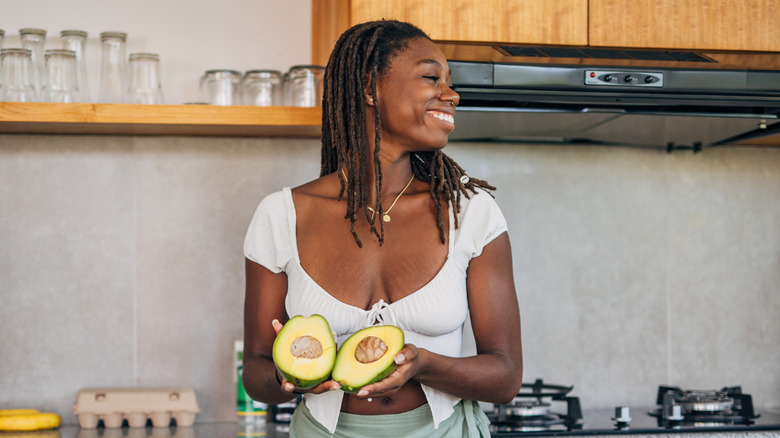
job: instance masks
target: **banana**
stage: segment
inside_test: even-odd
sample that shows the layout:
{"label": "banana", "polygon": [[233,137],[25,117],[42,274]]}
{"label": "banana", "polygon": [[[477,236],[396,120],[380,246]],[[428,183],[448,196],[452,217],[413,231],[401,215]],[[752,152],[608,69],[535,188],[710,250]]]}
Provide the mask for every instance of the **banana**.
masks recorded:
{"label": "banana", "polygon": [[26,414],[30,414],[39,413],[39,411],[34,409],[7,409],[5,410],[0,410],[0,416],[13,415]]}
{"label": "banana", "polygon": [[26,431],[48,429],[56,428],[60,426],[61,422],[60,416],[54,413],[28,412],[31,410],[22,410],[27,413],[8,414],[0,415],[0,430],[5,431]]}

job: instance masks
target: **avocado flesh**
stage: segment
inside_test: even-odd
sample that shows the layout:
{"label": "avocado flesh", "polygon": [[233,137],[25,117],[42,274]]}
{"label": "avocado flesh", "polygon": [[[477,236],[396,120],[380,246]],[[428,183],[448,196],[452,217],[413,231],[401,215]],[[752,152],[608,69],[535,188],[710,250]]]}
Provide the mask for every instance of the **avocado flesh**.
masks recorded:
{"label": "avocado flesh", "polygon": [[284,378],[300,389],[309,389],[327,380],[335,362],[337,348],[330,328],[326,320],[322,316],[314,314],[307,318],[300,315],[295,316],[287,322],[277,336],[273,346],[273,357],[277,368]]}
{"label": "avocado flesh", "polygon": [[356,393],[364,386],[381,380],[390,375],[396,368],[394,358],[401,351],[405,344],[403,331],[396,326],[374,326],[359,331],[349,337],[341,346],[336,357],[336,362],[332,372],[332,379],[340,384],[342,390],[348,393]]}

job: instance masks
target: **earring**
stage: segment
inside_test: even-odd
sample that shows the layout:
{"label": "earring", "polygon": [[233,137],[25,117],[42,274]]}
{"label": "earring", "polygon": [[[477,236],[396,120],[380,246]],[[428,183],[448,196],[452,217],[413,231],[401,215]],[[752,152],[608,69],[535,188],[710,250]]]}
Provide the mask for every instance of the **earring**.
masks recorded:
{"label": "earring", "polygon": [[369,103],[372,104],[374,103],[373,97],[369,97],[368,100]]}

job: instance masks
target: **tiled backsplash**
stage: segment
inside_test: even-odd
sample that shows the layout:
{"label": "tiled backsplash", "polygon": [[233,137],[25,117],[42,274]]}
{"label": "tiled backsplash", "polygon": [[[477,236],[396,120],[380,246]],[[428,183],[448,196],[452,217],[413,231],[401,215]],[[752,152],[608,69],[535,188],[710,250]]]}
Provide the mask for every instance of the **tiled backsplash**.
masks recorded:
{"label": "tiled backsplash", "polygon": [[[319,175],[319,144],[317,140],[220,138],[1,135],[0,140],[0,316],[0,408],[29,407],[57,411],[69,424],[76,421],[70,410],[79,388],[101,386],[193,386],[202,410],[195,421],[234,419],[233,340],[241,338],[244,277],[242,240],[252,214],[261,197],[284,186],[294,186]],[[780,205],[780,149],[712,149],[696,154],[625,148],[499,144],[452,144],[446,149],[467,171],[500,187],[495,195],[509,222],[522,318],[526,382],[540,377],[551,383],[573,384],[585,408],[652,404],[661,383],[709,390],[740,383],[760,409],[780,406]]]}

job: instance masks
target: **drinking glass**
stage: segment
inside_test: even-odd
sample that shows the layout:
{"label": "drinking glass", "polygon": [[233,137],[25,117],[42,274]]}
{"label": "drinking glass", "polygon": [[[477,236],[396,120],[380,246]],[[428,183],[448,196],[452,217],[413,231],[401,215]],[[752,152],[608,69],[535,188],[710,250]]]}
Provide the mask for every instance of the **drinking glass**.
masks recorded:
{"label": "drinking glass", "polygon": [[19,31],[23,48],[31,50],[31,54],[33,69],[33,82],[37,92],[40,91],[44,84],[45,67],[44,50],[45,42],[47,33],[46,30],[35,28],[24,28]]}
{"label": "drinking glass", "polygon": [[[0,49],[2,49],[4,40],[5,32],[4,30],[0,29]],[[2,86],[2,80],[0,77],[0,86]]]}
{"label": "drinking glass", "polygon": [[77,62],[75,52],[71,50],[46,50],[45,55],[46,69],[45,84],[42,90],[41,100],[45,102],[73,103],[78,101],[80,95],[79,92],[77,70]]}
{"label": "drinking glass", "polygon": [[204,101],[212,105],[220,105],[225,106],[241,104],[241,73],[234,70],[207,70],[200,81],[202,97]]}
{"label": "drinking glass", "polygon": [[160,77],[160,72],[159,55],[152,53],[132,53],[129,58],[129,86],[127,94],[127,103],[142,104],[163,104],[163,99]]}
{"label": "drinking glass", "polygon": [[282,105],[282,76],[280,71],[274,70],[250,70],[245,73],[242,83],[243,95],[243,103],[246,105],[263,106],[275,106]]}
{"label": "drinking glass", "polygon": [[126,73],[126,42],[127,34],[123,32],[102,32],[100,36],[102,47],[101,76],[98,97],[98,103],[124,103],[127,88]]}
{"label": "drinking glass", "polygon": [[91,102],[91,96],[87,73],[86,50],[86,41],[88,35],[86,31],[78,30],[62,30],[60,34],[64,49],[71,50],[75,52],[77,64],[77,79],[79,91],[78,102]]}
{"label": "drinking glass", "polygon": [[37,91],[34,85],[32,58],[30,49],[14,48],[0,49],[0,101],[13,102],[33,102],[37,101]]}
{"label": "drinking glass", "polygon": [[308,107],[312,107],[321,106],[322,98],[322,88],[324,71],[325,67],[314,65],[291,66],[288,80],[285,84],[285,88],[289,87],[289,94],[290,100],[289,105],[293,106]]}

